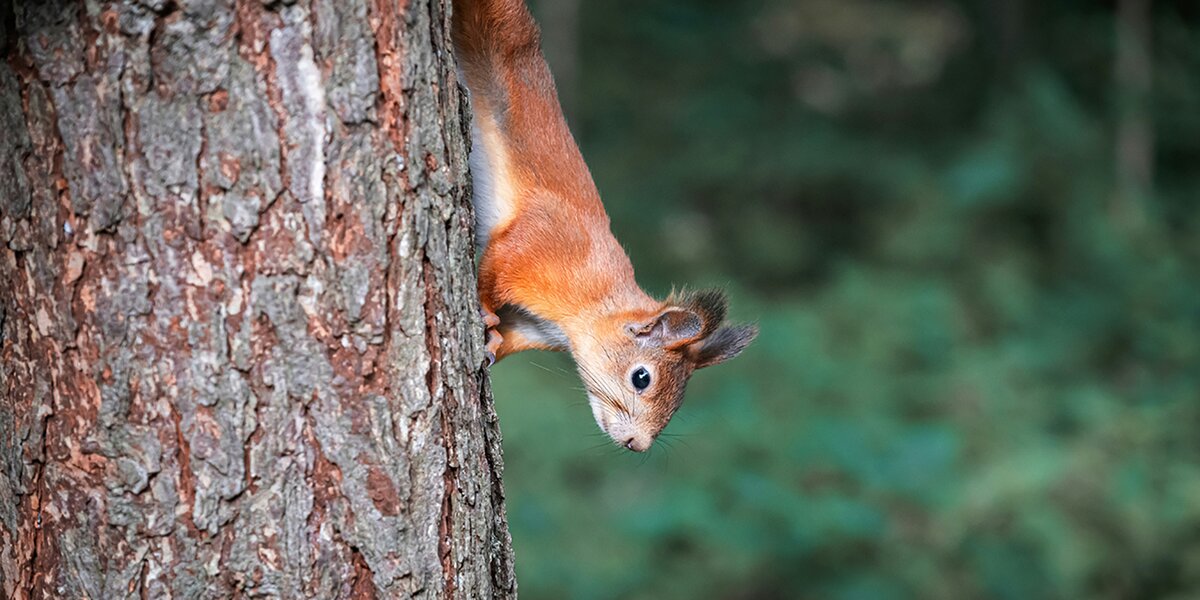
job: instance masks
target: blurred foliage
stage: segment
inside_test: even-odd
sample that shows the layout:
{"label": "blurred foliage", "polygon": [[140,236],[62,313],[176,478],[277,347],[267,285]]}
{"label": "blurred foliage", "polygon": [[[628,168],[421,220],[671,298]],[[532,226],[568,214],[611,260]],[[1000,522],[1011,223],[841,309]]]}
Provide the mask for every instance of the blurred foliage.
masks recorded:
{"label": "blurred foliage", "polygon": [[643,286],[662,295],[674,284],[723,285],[731,292],[733,317],[760,322],[761,337],[740,359],[695,375],[687,401],[649,457],[619,452],[596,430],[568,356],[531,353],[510,358],[493,370],[505,438],[507,493],[523,598],[1001,598],[1200,598],[1200,7],[1192,2],[1155,2],[1151,14],[1152,85],[1145,109],[1152,125],[1154,184],[1129,197],[1118,190],[1118,81],[1114,75],[1118,10],[1112,2],[809,0],[606,0],[581,3],[577,21],[572,124]]}

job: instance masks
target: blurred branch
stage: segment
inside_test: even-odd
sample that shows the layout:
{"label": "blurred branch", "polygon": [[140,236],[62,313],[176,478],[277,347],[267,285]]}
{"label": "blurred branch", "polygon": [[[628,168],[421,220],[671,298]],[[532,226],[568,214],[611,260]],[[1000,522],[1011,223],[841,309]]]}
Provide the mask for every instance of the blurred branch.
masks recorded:
{"label": "blurred branch", "polygon": [[997,61],[1002,71],[1007,75],[1013,71],[1018,63],[1023,49],[1024,41],[1025,7],[1023,2],[1019,0],[1010,0],[1003,2],[989,2],[985,4],[992,17],[992,26],[995,30],[997,51]]}
{"label": "blurred branch", "polygon": [[1143,229],[1146,219],[1145,205],[1152,192],[1153,182],[1154,138],[1150,107],[1152,60],[1150,44],[1150,0],[1119,0],[1116,24],[1115,80],[1117,104],[1117,127],[1115,145],[1116,188],[1111,213],[1117,227],[1133,234]]}
{"label": "blurred branch", "polygon": [[561,105],[569,122],[577,112],[576,102],[579,65],[579,18],[580,0],[549,0],[540,2],[537,6],[541,23],[543,51],[552,69]]}

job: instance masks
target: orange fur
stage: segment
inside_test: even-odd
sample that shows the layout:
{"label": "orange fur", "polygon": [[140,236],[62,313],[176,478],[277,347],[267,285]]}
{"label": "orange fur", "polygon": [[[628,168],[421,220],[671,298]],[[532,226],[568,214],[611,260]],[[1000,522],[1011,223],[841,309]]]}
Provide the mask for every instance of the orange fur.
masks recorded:
{"label": "orange fur", "polygon": [[[733,357],[755,336],[751,328],[728,328],[713,336],[724,316],[724,297],[710,294],[660,303],[637,286],[631,262],[611,232],[609,220],[587,167],[563,117],[552,77],[540,51],[538,28],[522,0],[454,0],[453,35],[460,69],[471,95],[475,145],[472,160],[477,189],[476,204],[481,239],[487,239],[479,270],[479,291],[482,308],[494,324],[488,346],[497,359],[526,349],[570,349],[587,386],[597,422],[615,441],[635,450],[646,450],[681,402],[684,388],[692,370]],[[654,372],[652,386],[640,391],[630,386],[628,370],[641,366]],[[673,331],[682,325],[695,330]]]}

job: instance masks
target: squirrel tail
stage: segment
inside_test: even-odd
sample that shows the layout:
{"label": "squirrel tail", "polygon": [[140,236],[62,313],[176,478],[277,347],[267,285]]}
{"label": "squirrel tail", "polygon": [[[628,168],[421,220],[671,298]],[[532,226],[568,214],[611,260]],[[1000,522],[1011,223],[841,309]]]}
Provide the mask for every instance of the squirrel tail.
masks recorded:
{"label": "squirrel tail", "polygon": [[506,111],[514,85],[526,85],[538,88],[538,92],[554,94],[553,80],[540,52],[540,30],[523,0],[453,0],[452,33],[457,57],[468,87],[476,97],[482,96],[494,114]]}
{"label": "squirrel tail", "polygon": [[[453,0],[452,34],[460,70],[470,94],[475,129],[493,132],[477,140],[481,153],[479,157],[496,176],[502,171],[527,183],[554,190],[563,197],[584,197],[596,199],[587,209],[602,211],[594,184],[563,116],[552,75],[541,53],[539,29],[523,0]],[[473,169],[477,165],[472,150]]]}

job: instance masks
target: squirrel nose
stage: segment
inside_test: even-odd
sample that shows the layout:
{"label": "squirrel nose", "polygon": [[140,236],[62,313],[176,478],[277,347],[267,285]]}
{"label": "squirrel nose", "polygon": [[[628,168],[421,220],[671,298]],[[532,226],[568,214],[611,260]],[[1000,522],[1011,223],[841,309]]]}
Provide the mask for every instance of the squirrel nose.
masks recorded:
{"label": "squirrel nose", "polygon": [[651,440],[639,440],[635,437],[630,437],[624,442],[624,447],[634,452],[643,452],[647,450],[651,444]]}

